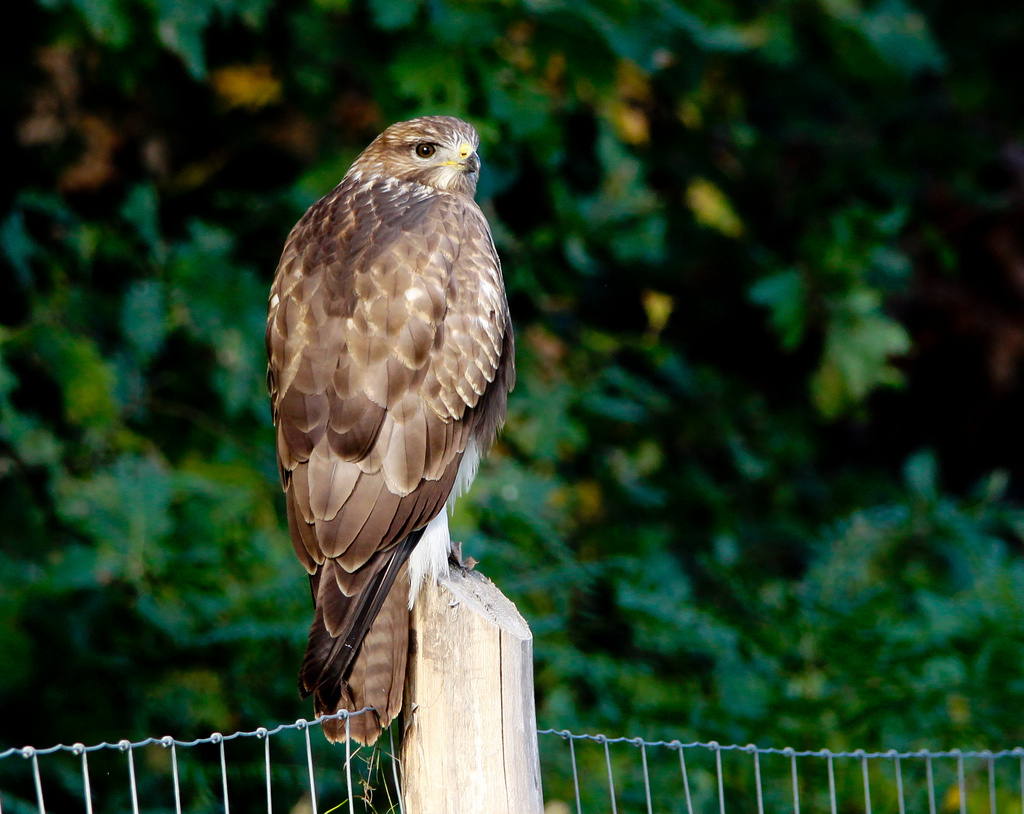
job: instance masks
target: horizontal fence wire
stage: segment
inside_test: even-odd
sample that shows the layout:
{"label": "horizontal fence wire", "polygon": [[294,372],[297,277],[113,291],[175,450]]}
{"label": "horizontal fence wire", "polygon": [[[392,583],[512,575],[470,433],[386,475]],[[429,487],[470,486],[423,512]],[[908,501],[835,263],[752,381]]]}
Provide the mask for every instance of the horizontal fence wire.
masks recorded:
{"label": "horizontal fence wire", "polygon": [[[695,814],[802,812],[896,812],[919,811],[931,814],[1022,814],[1024,810],[1024,747],[986,750],[832,751],[719,744],[715,742],[650,740],[548,729],[540,730],[547,811],[581,814],[588,812],[628,812]],[[554,744],[563,743],[560,753]]]}
{"label": "horizontal fence wire", "polygon": [[[666,814],[737,814],[775,812],[896,812],[1024,814],[1024,747],[997,750],[831,751],[643,739],[547,729],[540,731],[546,811],[564,814],[591,812]],[[348,737],[341,752],[309,734],[325,720],[344,720],[348,736],[351,715],[343,711],[323,718],[183,741],[167,737],[110,743],[11,748],[0,751],[0,813],[47,812],[47,798],[58,799],[52,810],[68,810],[69,800],[77,797],[87,814],[95,810],[166,811],[274,811],[316,814],[387,811],[403,813],[393,739],[388,792],[371,800],[372,782],[353,783],[353,747]],[[96,786],[110,786],[117,765],[92,766],[106,753],[121,761],[120,792],[105,791],[107,805],[95,805]],[[247,740],[261,745],[241,755],[226,748],[229,742]],[[214,748],[199,768],[193,755],[205,746]],[[153,783],[151,775],[163,776],[170,783]],[[386,775],[378,762],[378,786]],[[380,746],[369,757],[381,758]]]}
{"label": "horizontal fence wire", "polygon": [[[132,814],[147,810],[162,811],[172,810],[165,800],[160,800],[145,808],[140,800],[139,781],[135,755],[148,747],[161,747],[169,756],[167,763],[148,761],[150,765],[166,766],[173,788],[173,811],[178,814],[190,809],[184,803],[184,787],[179,750],[211,745],[217,748],[217,757],[213,763],[219,776],[216,783],[217,801],[212,807],[209,795],[200,795],[193,808],[218,810],[230,814],[229,765],[225,744],[245,738],[263,742],[259,784],[265,791],[264,803],[267,814],[274,812],[274,766],[271,755],[271,738],[293,732],[302,734],[299,746],[305,785],[299,793],[294,778],[297,773],[291,772],[290,793],[292,797],[301,796],[306,804],[299,809],[318,814],[318,794],[313,742],[310,738],[310,730],[321,726],[324,721],[341,720],[345,721],[344,800],[338,804],[336,796],[332,801],[333,809],[355,812],[357,795],[353,784],[351,766],[353,753],[349,736],[351,717],[369,713],[369,707],[354,713],[342,711],[310,721],[301,718],[292,724],[280,724],[272,728],[260,727],[251,731],[239,731],[226,735],[216,732],[207,737],[185,741],[168,736],[132,741],[104,742],[89,746],[79,743],[71,745],[60,744],[46,748],[28,746],[0,751],[0,784],[11,773],[4,772],[6,759],[21,757],[28,767],[34,807],[26,807],[24,795],[5,794],[4,786],[0,785],[0,814],[12,808],[14,812],[34,810],[42,814],[47,811],[41,759],[67,754],[80,758],[78,779],[81,798],[87,814],[92,814],[94,807],[93,789],[95,785],[89,762],[90,753],[117,752],[123,753],[127,797]],[[68,776],[66,772],[57,775],[58,790],[66,800]],[[295,799],[278,807],[282,812],[294,811]],[[238,772],[239,776],[247,778],[247,788],[251,792],[251,772]],[[206,780],[200,772],[191,771],[188,778]],[[240,810],[251,811],[251,793]],[[293,764],[297,751],[294,743],[289,745]],[[288,776],[289,772],[278,772],[279,778]]]}

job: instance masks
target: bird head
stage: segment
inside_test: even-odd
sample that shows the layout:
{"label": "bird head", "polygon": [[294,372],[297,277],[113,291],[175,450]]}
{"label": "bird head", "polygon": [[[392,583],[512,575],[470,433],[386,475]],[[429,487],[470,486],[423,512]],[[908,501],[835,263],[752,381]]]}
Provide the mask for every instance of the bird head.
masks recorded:
{"label": "bird head", "polygon": [[481,165],[477,152],[479,137],[474,128],[463,120],[446,116],[429,116],[393,124],[377,137],[355,161],[351,170],[418,183],[443,191],[464,193],[471,196],[475,193]]}

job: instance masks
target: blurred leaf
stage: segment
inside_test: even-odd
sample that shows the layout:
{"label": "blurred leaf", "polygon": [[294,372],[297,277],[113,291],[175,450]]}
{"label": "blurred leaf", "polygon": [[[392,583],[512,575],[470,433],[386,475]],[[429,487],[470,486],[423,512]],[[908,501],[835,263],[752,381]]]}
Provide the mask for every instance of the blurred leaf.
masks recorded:
{"label": "blurred leaf", "polygon": [[663,293],[645,289],[642,293],[642,303],[648,319],[649,331],[655,335],[659,334],[666,326],[674,308],[674,301],[672,296]]}
{"label": "blurred leaf", "polygon": [[770,309],[772,325],[780,336],[783,348],[792,349],[799,345],[803,338],[807,317],[805,309],[805,294],[803,290],[803,281],[799,272],[795,270],[788,270],[763,279],[752,286],[750,290],[751,301]]}
{"label": "blurred leaf", "polygon": [[696,15],[671,0],[657,0],[655,6],[668,22],[686,32],[697,45],[709,51],[723,51],[728,52],[744,50],[752,45],[749,40],[739,29],[729,26],[709,26]]}
{"label": "blurred leaf", "polygon": [[137,231],[140,238],[144,244],[152,253],[153,259],[159,263],[164,261],[166,252],[161,236],[159,221],[158,199],[156,189],[151,185],[140,185],[134,187],[130,193],[122,210],[123,216]]}
{"label": "blurred leaf", "polygon": [[194,669],[171,672],[159,683],[151,687],[147,693],[147,701],[154,709],[154,713],[172,721],[180,716],[182,710],[186,710],[190,719],[197,725],[213,731],[229,729],[234,716],[220,676],[215,671]]}
{"label": "blurred leaf", "polygon": [[211,15],[215,7],[213,0],[200,0],[196,2],[189,0],[150,0],[154,3],[158,18],[157,33],[162,43],[181,58],[192,77],[198,80],[206,77],[207,65],[203,40],[203,35],[209,23]]}
{"label": "blurred leaf", "polygon": [[944,70],[946,63],[945,56],[932,36],[924,16],[910,7],[904,0],[883,0],[869,10],[861,9],[855,0],[822,0],[828,12],[849,25],[863,35],[885,60],[908,75],[928,70],[933,71]]}
{"label": "blurred leaf", "polygon": [[211,73],[210,79],[214,89],[228,107],[239,107],[255,110],[280,102],[283,96],[282,82],[275,77],[271,66],[264,63],[246,65],[233,65],[217,69]]}
{"label": "blurred leaf", "polygon": [[20,210],[14,210],[7,217],[0,226],[0,247],[8,261],[17,273],[18,279],[22,286],[28,286],[31,282],[31,272],[29,263],[36,250],[35,244],[28,234],[25,226],[24,215]]}
{"label": "blurred leaf", "polygon": [[162,346],[167,332],[166,310],[163,284],[153,280],[137,280],[130,288],[126,295],[122,313],[122,326],[126,337],[142,359],[147,360],[157,353]]}
{"label": "blurred leaf", "polygon": [[728,237],[737,238],[743,234],[743,224],[733,210],[727,198],[716,186],[706,179],[698,178],[692,181],[686,191],[686,202],[696,218],[700,223],[716,230]]}
{"label": "blurred leaf", "polygon": [[910,490],[914,495],[929,501],[935,500],[938,494],[937,463],[932,453],[927,451],[918,453],[908,459],[904,467],[904,477]]}
{"label": "blurred leaf", "polygon": [[835,310],[829,325],[820,367],[813,378],[812,391],[816,405],[825,417],[833,417],[858,404],[873,390],[880,385],[896,386],[902,383],[903,376],[892,363],[892,357],[906,353],[911,345],[909,335],[899,323],[883,315],[877,295],[866,290],[854,292],[834,305]]}
{"label": "blurred leaf", "polygon": [[389,65],[389,72],[398,93],[414,102],[414,109],[424,112],[431,111],[442,111],[451,115],[458,115],[466,110],[468,101],[467,90],[463,82],[451,74],[449,55],[438,49],[433,49],[422,46],[413,46],[403,50]]}
{"label": "blurred leaf", "polygon": [[412,24],[415,19],[420,7],[420,0],[369,0],[369,5],[375,24],[382,29],[389,30],[404,28]]}
{"label": "blurred leaf", "polygon": [[[131,31],[123,3],[118,0],[71,0],[74,6],[78,8],[84,17],[92,33],[101,41],[115,47],[124,46],[127,42]],[[41,0],[42,5],[56,5],[61,0]]]}
{"label": "blurred leaf", "polygon": [[49,361],[53,372],[62,382],[64,389],[64,408],[68,419],[73,423],[96,427],[108,426],[117,416],[118,412],[114,394],[114,373],[93,342],[86,338],[61,337],[58,333],[49,344]]}
{"label": "blurred leaf", "polygon": [[110,468],[82,481],[67,479],[59,485],[61,514],[68,520],[76,523],[99,543],[101,555],[96,564],[98,580],[118,578],[137,583],[148,575],[160,573],[170,553],[160,545],[172,526],[170,508],[173,495],[172,482],[164,462],[157,458],[124,455]]}

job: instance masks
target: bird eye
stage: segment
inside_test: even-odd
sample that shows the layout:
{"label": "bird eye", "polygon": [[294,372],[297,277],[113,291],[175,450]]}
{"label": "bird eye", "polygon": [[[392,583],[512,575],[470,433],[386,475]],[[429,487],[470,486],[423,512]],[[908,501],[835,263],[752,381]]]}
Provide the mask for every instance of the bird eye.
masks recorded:
{"label": "bird eye", "polygon": [[416,145],[415,150],[416,155],[421,158],[429,158],[435,153],[436,149],[435,145],[423,142]]}

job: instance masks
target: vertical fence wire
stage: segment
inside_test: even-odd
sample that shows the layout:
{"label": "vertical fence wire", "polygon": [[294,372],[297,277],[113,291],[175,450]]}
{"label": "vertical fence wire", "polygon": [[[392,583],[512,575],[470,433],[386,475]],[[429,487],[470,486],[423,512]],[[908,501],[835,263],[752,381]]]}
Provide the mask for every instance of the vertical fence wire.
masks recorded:
{"label": "vertical fence wire", "polygon": [[827,757],[828,778],[829,784],[830,810],[831,814],[837,814],[837,800],[834,769],[834,758],[832,754],[828,752]]}
{"label": "vertical fence wire", "polygon": [[791,782],[793,801],[794,814],[800,814],[800,805],[799,786],[797,766],[797,758],[794,750],[790,748],[784,751],[789,753],[791,768]]}
{"label": "vertical fence wire", "polygon": [[760,761],[760,755],[756,747],[752,744],[748,744],[747,749],[753,752],[754,760],[755,784],[755,791],[757,800],[758,814],[764,814],[763,794]]}
{"label": "vertical fence wire", "polygon": [[130,794],[133,814],[139,814],[139,809],[137,785],[134,758],[134,753],[131,742],[123,739],[120,743],[121,748],[126,754],[129,773]]}
{"label": "vertical fence wire", "polygon": [[[610,755],[608,738],[599,735],[600,740],[604,746],[605,760],[607,768],[607,773],[612,814],[617,814],[617,806],[612,765]],[[1024,768],[1022,768],[1022,777],[1024,777]]]}
{"label": "vertical fence wire", "polygon": [[871,800],[869,774],[868,762],[866,754],[863,750],[858,750],[861,764],[865,814],[871,814]]}
{"label": "vertical fence wire", "polygon": [[960,814],[966,814],[966,796],[964,772],[963,757],[959,750],[952,750],[956,756],[957,770],[957,776],[959,803],[959,808]]}
{"label": "vertical fence wire", "polygon": [[[351,722],[349,713],[344,710],[345,730],[345,761],[346,783],[349,810],[350,814],[354,811],[354,799],[352,778],[351,771]],[[315,809],[313,814],[316,814]]]}
{"label": "vertical fence wire", "polygon": [[987,777],[988,781],[989,803],[989,810],[990,814],[996,814],[996,786],[994,768],[994,759],[990,752],[986,758]]}
{"label": "vertical fence wire", "polygon": [[651,793],[649,772],[647,759],[646,744],[642,739],[638,739],[641,752],[643,778],[644,780],[647,810],[647,814],[653,814],[652,800]]}
{"label": "vertical fence wire", "polygon": [[268,730],[264,727],[260,727],[257,731],[257,738],[262,739],[264,743],[265,779],[267,808],[267,814],[272,814],[272,798],[270,746],[270,738]]}
{"label": "vertical fence wire", "polygon": [[1019,767],[1020,793],[1022,812],[1024,812],[1024,754],[1022,754],[1019,760],[1020,763]]}
{"label": "vertical fence wire", "polygon": [[182,814],[180,782],[179,768],[177,758],[176,744],[172,741],[170,746],[171,750],[172,772],[176,814]]}
{"label": "vertical fence wire", "polygon": [[45,806],[41,779],[38,762],[38,756],[35,749],[28,747],[27,751],[30,751],[31,764],[39,814],[45,814]]}
{"label": "vertical fence wire", "polygon": [[891,753],[894,758],[895,781],[896,781],[897,792],[898,810],[899,814],[905,814],[905,804],[903,782],[901,764],[901,759],[898,753],[893,750]]}
{"label": "vertical fence wire", "polygon": [[929,814],[936,814],[936,806],[933,768],[931,755],[927,755],[925,759],[926,767],[926,775],[929,809]]}
{"label": "vertical fence wire", "polygon": [[[312,750],[308,722],[302,719],[300,728],[304,734],[306,751],[310,797],[312,814],[317,814],[317,795],[315,781],[314,768],[312,758]],[[350,794],[349,808],[353,811],[351,798]],[[346,740],[347,754],[349,749],[348,744],[349,740],[346,736]],[[346,731],[346,735],[350,734]]]}
{"label": "vertical fence wire", "polygon": [[[687,772],[684,747],[680,743],[679,750],[682,778],[684,787],[687,814],[694,814],[690,788]],[[1022,779],[1024,779],[1024,759],[1022,759]]]}
{"label": "vertical fence wire", "polygon": [[572,767],[573,783],[577,814],[582,814],[580,789],[579,785],[578,770],[574,745],[574,740],[571,733],[566,732],[568,740],[570,752],[570,756]]}
{"label": "vertical fence wire", "polygon": [[[222,791],[224,814],[230,814],[229,797],[226,763],[225,745],[223,736],[215,732],[214,736],[219,747],[219,755],[221,771]],[[313,814],[316,814],[315,807]]]}
{"label": "vertical fence wire", "polygon": [[717,742],[711,741],[710,745],[715,754],[719,807],[720,814],[725,814],[724,788],[722,768],[721,748]]}
{"label": "vertical fence wire", "polygon": [[81,755],[81,768],[83,780],[83,797],[86,814],[92,814],[93,811],[91,795],[91,786],[87,753],[84,744],[76,743],[72,748],[73,753]]}
{"label": "vertical fence wire", "polygon": [[391,752],[391,765],[393,778],[398,802],[399,814],[405,814],[404,809],[404,803],[402,789],[399,780],[399,773],[398,769],[399,759],[394,746],[394,731],[395,727],[389,727],[388,731],[389,735]]}

